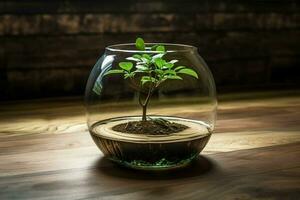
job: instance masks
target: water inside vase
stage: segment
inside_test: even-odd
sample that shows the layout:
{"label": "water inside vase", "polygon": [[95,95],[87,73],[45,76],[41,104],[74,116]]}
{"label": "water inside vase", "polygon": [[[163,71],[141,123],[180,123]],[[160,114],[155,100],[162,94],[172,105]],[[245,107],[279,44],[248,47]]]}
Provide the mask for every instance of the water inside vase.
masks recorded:
{"label": "water inside vase", "polygon": [[112,130],[113,126],[131,121],[136,121],[140,120],[140,117],[126,117],[114,118],[97,122],[90,127],[90,132],[95,142],[107,158],[129,167],[141,169],[153,169],[176,168],[185,165],[195,158],[206,145],[211,135],[210,127],[203,122],[174,117],[156,116],[149,116],[152,118],[163,118],[171,122],[174,122],[188,126],[186,130],[180,132],[167,135],[153,135],[137,134],[117,132]]}

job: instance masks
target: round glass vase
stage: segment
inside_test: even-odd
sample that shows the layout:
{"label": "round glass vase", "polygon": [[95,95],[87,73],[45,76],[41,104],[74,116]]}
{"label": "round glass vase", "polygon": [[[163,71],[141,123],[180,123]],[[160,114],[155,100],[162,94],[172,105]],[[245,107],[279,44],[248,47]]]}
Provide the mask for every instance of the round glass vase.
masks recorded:
{"label": "round glass vase", "polygon": [[[120,70],[119,64],[134,55],[138,55],[151,58],[161,53],[147,48],[143,51],[137,50],[134,44],[120,44],[106,47],[105,52],[98,60],[91,71],[86,87],[85,96],[87,115],[87,120],[89,131],[95,143],[107,158],[117,163],[130,168],[148,170],[162,170],[182,167],[187,165],[198,156],[209,140],[215,126],[217,104],[215,84],[212,74],[204,61],[197,52],[197,48],[193,46],[176,44],[159,44],[165,46],[166,50],[162,58],[167,61],[176,60],[173,69],[179,66],[185,66],[197,73],[197,78],[184,74],[180,74],[181,79],[167,79],[152,91],[146,109],[140,99],[146,100],[151,83],[140,83],[144,73],[139,73],[132,77],[125,78],[122,74],[107,74],[111,70]],[[154,127],[149,126],[151,134],[143,129],[133,128],[134,132],[122,131],[139,124],[146,120],[148,124],[154,122]],[[164,129],[173,130],[173,126],[177,129],[173,133]],[[132,61],[133,70],[136,66],[136,62]],[[145,46],[152,46],[157,44],[149,43]],[[183,127],[182,130],[176,127]]]}

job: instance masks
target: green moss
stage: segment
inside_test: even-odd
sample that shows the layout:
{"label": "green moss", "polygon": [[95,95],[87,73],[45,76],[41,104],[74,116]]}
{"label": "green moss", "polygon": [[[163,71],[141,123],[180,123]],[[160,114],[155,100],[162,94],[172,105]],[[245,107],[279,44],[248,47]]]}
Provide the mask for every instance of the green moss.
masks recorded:
{"label": "green moss", "polygon": [[170,161],[164,158],[154,162],[149,162],[142,160],[123,161],[122,161],[118,159],[111,159],[112,161],[117,162],[117,163],[130,168],[139,169],[150,169],[154,170],[178,168],[188,165],[190,162],[198,156],[198,154],[196,155],[194,154],[189,157],[185,159],[173,161]]}

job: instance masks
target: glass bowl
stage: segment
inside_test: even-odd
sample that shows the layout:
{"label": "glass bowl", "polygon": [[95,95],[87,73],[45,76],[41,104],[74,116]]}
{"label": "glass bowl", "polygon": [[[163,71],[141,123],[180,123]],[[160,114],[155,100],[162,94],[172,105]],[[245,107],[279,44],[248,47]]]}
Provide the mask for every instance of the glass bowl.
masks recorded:
{"label": "glass bowl", "polygon": [[[147,48],[143,50],[136,50],[135,44],[119,44],[106,47],[105,52],[98,60],[91,71],[86,87],[85,96],[87,115],[87,122],[90,133],[95,143],[107,158],[117,163],[130,168],[148,170],[159,170],[177,168],[185,166],[198,156],[209,140],[215,126],[217,102],[215,85],[213,77],[207,65],[197,52],[197,48],[193,46],[177,44],[163,44],[149,43],[145,46],[162,45],[167,49],[162,56],[164,60],[177,62],[172,67],[185,66],[194,71],[197,77],[186,74],[180,74],[181,79],[174,78],[166,80],[157,88],[153,90],[146,109],[141,100],[145,102],[150,86],[147,82],[142,87],[141,80],[143,73],[139,74],[132,78],[125,78],[120,74],[107,73],[112,70],[120,70],[120,63],[137,54],[146,57],[161,54],[161,52]],[[137,128],[140,122],[144,127],[143,119],[155,124],[148,127],[147,131]],[[135,133],[126,131],[130,127]],[[176,131],[164,131],[171,129]]]}

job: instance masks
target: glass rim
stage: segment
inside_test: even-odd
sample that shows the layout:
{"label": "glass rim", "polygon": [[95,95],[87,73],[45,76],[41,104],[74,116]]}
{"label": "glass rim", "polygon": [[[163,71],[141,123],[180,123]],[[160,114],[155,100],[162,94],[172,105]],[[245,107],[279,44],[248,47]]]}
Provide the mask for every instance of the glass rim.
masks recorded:
{"label": "glass rim", "polygon": [[[134,53],[161,53],[161,51],[154,51],[150,49],[143,50],[133,49],[134,47],[135,49],[135,43],[123,43],[119,44],[116,44],[107,46],[105,49],[113,52],[117,52]],[[161,45],[165,46],[167,50],[165,51],[166,53],[183,52],[188,52],[197,51],[197,47],[191,45],[172,43],[145,43],[145,45],[152,45],[150,46],[157,45]],[[168,50],[168,46],[171,47],[175,48],[171,50]],[[132,47],[132,49],[129,48]]]}

